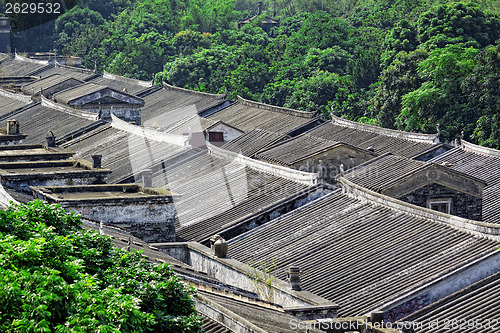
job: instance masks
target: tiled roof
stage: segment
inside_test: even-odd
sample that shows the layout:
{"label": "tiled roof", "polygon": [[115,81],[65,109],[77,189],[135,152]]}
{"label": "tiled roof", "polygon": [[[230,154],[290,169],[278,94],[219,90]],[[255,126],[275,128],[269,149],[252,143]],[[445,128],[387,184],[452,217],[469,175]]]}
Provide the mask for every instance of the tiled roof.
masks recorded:
{"label": "tiled roof", "polygon": [[302,288],[340,304],[340,316],[363,315],[396,296],[427,281],[434,279],[472,260],[495,250],[499,244],[495,241],[476,237],[435,222],[398,211],[381,204],[369,203],[338,192],[326,196],[303,208],[291,212],[229,241],[229,256],[246,263],[252,262],[257,265],[273,260],[278,266],[278,278],[284,279],[286,269],[293,264],[302,270],[301,282]]}
{"label": "tiled roof", "polygon": [[[35,94],[39,93],[41,89],[43,89],[51,87],[64,81],[69,79],[70,78],[57,74],[52,74],[54,75],[46,76],[41,79],[22,85],[22,89],[25,94],[29,95],[32,93],[32,89]],[[81,81],[81,84],[83,84],[83,81]]]}
{"label": "tiled roof", "polygon": [[19,100],[0,95],[0,117],[8,116],[10,114],[14,111],[19,109],[27,105],[27,103],[20,101]]}
{"label": "tiled roof", "polygon": [[257,158],[269,161],[288,166],[290,166],[308,157],[327,150],[339,145],[340,143],[312,136],[313,135],[303,134],[267,149],[259,152],[256,156]]}
{"label": "tiled roof", "polygon": [[[173,89],[160,88],[146,95],[140,96],[145,100],[145,105],[142,109],[142,125],[152,127],[167,127],[189,117],[197,115],[201,112],[216,106],[225,102],[225,99],[218,95],[205,95],[174,88]],[[197,131],[194,127],[192,131]]]}
{"label": "tiled roof", "polygon": [[179,195],[180,199],[176,203],[176,207],[180,224],[176,230],[177,236],[184,240],[191,241],[202,241],[227,228],[234,225],[236,221],[252,215],[272,206],[278,202],[294,196],[300,192],[305,191],[310,187],[292,181],[250,169],[236,163],[211,156],[202,150],[193,149],[183,155],[165,161],[162,166],[154,169],[153,178],[153,187],[164,187]]}
{"label": "tiled roof", "polygon": [[474,177],[435,163],[419,161],[395,155],[385,154],[381,156],[364,163],[351,170],[347,171],[344,175],[345,178],[354,183],[368,189],[381,193],[383,193],[398,186],[410,177],[424,170],[428,170],[432,168],[445,172],[454,174],[462,179],[466,178],[475,182],[479,182],[485,184],[483,180]]}
{"label": "tiled roof", "polygon": [[96,76],[97,74],[92,71],[86,69],[75,67],[55,65],[37,74],[42,77],[40,78],[45,78],[54,74],[57,74],[65,77],[78,79],[79,80],[84,81]]}
{"label": "tiled roof", "polygon": [[239,98],[238,102],[206,117],[213,120],[219,120],[243,131],[248,132],[257,128],[281,134],[285,134],[313,120],[315,113],[302,112],[294,110],[272,106],[246,100]]}
{"label": "tiled roof", "polygon": [[418,142],[403,138],[385,135],[378,133],[337,125],[329,122],[321,125],[308,132],[309,134],[329,140],[343,142],[363,149],[374,148],[374,154],[381,155],[387,152],[406,157],[411,157],[419,153],[432,147],[433,143]]}
{"label": "tiled roof", "polygon": [[280,134],[259,129],[254,129],[249,132],[242,135],[237,138],[230,141],[222,146],[223,149],[242,154],[245,156],[251,157],[261,150],[271,145],[276,143],[281,140],[283,140],[288,137],[284,134]]}
{"label": "tiled roof", "polygon": [[25,76],[29,76],[39,71],[47,66],[47,65],[14,59],[6,59],[0,63],[0,77]]}
{"label": "tiled roof", "polygon": [[[458,292],[436,302],[401,320],[407,322],[414,322],[415,333],[420,333],[443,332],[447,323],[451,332],[454,327],[457,331],[470,333],[491,332],[497,332],[500,324],[500,309],[499,305],[500,295],[500,273],[497,273]],[[441,323],[434,328],[431,328],[433,323]]]}
{"label": "tiled roof", "polygon": [[98,85],[91,83],[86,84],[70,88],[58,93],[53,95],[54,100],[60,103],[69,104],[69,102],[80,97],[97,92],[107,88],[104,86]]}
{"label": "tiled roof", "polygon": [[183,151],[185,147],[170,145],[160,142],[155,141],[106,126],[103,126],[76,139],[65,144],[64,145],[67,149],[74,152],[82,158],[91,160],[91,155],[98,154],[102,155],[102,166],[113,171],[109,178],[109,182],[116,182],[133,174],[140,174],[141,171],[170,158]]}
{"label": "tiled roof", "polygon": [[115,89],[119,91],[126,91],[127,93],[135,95],[149,88],[137,84],[132,81],[114,79],[106,78],[100,76],[95,78],[88,81],[88,82],[100,85],[109,87]]}
{"label": "tiled roof", "polygon": [[[23,143],[30,144],[45,144],[48,131],[52,131],[56,138],[60,138],[78,129],[89,125],[95,122],[95,121],[67,113],[43,106],[39,103],[37,103],[32,106],[24,108],[22,112],[15,114],[14,118],[19,121],[21,133],[29,135],[23,141]],[[6,120],[0,121],[0,127],[6,126]]]}
{"label": "tiled roof", "polygon": [[484,190],[483,195],[483,222],[500,223],[500,199],[499,195],[500,185],[500,158],[480,154],[472,152],[464,151],[461,147],[457,147],[429,161],[439,163],[447,163],[451,169],[479,178],[485,181],[487,185]]}

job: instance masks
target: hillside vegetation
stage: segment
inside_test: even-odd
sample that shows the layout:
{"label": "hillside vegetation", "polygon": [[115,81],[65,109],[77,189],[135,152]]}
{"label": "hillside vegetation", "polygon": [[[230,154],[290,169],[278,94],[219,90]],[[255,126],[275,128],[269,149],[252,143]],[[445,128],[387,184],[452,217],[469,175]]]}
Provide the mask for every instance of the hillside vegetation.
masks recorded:
{"label": "hillside vegetation", "polygon": [[[44,26],[47,38],[32,47],[47,50],[47,45],[61,54],[70,54],[83,57],[85,66],[145,80],[164,80],[177,86],[214,93],[228,91],[231,96],[239,95],[257,101],[309,111],[320,111],[327,117],[332,113],[351,119],[396,129],[434,133],[439,123],[442,139],[451,140],[464,134],[465,140],[500,149],[500,59],[498,42],[500,35],[500,0],[460,1],[432,0],[264,0],[264,16],[275,16],[281,20],[281,26],[267,34],[258,25],[259,19],[239,30],[236,21],[256,14],[256,0],[118,0],[108,1],[86,0],[50,25]],[[16,40],[18,49],[23,50],[22,32]]]}

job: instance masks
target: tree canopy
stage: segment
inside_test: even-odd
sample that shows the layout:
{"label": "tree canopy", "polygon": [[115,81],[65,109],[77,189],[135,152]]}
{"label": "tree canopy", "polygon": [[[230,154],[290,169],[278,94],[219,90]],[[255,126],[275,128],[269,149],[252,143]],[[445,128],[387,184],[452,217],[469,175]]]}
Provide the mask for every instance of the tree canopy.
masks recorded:
{"label": "tree canopy", "polygon": [[145,262],[140,253],[115,249],[108,237],[100,236],[97,232],[83,229],[79,216],[63,211],[59,206],[46,204],[38,200],[24,205],[15,205],[0,211],[0,326],[3,332],[117,332],[200,332],[200,326],[194,307],[192,296],[193,290],[185,287],[174,274],[168,265],[154,265]]}
{"label": "tree canopy", "polygon": [[[498,117],[497,62],[498,41],[500,37],[500,0],[322,0],[263,0],[263,13],[257,18],[256,0],[115,0],[105,3],[87,0],[57,19],[41,40],[42,46],[35,43],[30,48],[50,47],[59,53],[82,56],[84,66],[149,81],[153,76],[158,84],[162,79],[177,86],[213,93],[228,92],[231,97],[238,95],[258,101],[309,111],[318,111],[328,118],[330,111],[353,120],[361,120],[391,128],[412,131],[434,132],[440,123],[442,138],[451,140],[460,136],[463,130],[466,139],[492,147],[500,147],[497,127],[495,121]],[[267,15],[280,20],[280,26],[266,33],[259,24]],[[256,18],[240,30],[237,26],[237,19]]]}

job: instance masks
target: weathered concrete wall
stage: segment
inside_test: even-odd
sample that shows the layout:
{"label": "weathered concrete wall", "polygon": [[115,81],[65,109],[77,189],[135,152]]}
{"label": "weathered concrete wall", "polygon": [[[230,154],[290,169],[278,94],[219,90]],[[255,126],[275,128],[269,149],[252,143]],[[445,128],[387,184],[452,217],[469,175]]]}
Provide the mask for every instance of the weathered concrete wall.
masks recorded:
{"label": "weathered concrete wall", "polygon": [[[210,276],[215,278],[226,284],[251,292],[257,292],[254,282],[250,276],[250,267],[236,260],[229,258],[218,258],[212,252],[212,250],[196,242],[190,242],[186,243],[151,244],[165,253],[176,259],[184,262],[192,267],[196,270],[206,273]],[[278,279],[272,287],[272,301],[276,304],[289,307],[297,306],[327,304],[333,304],[328,300],[306,291],[298,291],[292,290],[289,284],[283,281]],[[267,299],[266,295],[258,295],[263,299]]]}
{"label": "weathered concrete wall", "polygon": [[345,171],[365,162],[375,157],[375,155],[359,150],[351,149],[347,147],[340,146],[321,153],[299,162],[295,163],[292,167],[295,169],[306,172],[316,173],[320,174],[322,180],[331,184],[336,184],[336,176],[340,174],[340,165],[343,165]]}
{"label": "weathered concrete wall", "polygon": [[399,198],[400,200],[419,206],[429,208],[429,199],[445,199],[452,198],[450,213],[454,215],[469,219],[480,221],[482,220],[482,198],[473,196],[462,192],[457,191],[436,183],[427,185]]}
{"label": "weathered concrete wall", "polygon": [[61,206],[66,209],[80,214],[84,217],[94,221],[104,222],[107,225],[114,226],[129,232],[134,236],[148,243],[165,242],[175,242],[176,238],[175,233],[176,210],[174,204],[155,201],[147,202],[121,202],[109,203],[96,201],[92,203],[79,202],[75,203],[62,203]]}

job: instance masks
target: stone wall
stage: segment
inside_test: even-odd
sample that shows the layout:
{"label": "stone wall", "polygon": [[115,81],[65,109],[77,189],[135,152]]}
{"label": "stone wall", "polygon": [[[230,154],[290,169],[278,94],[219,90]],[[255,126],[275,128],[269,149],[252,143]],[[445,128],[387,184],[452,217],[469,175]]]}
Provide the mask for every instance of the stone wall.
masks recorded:
{"label": "stone wall", "polygon": [[451,209],[451,214],[465,218],[480,221],[482,220],[482,198],[477,197],[434,183],[420,188],[408,194],[398,198],[403,201],[422,207],[429,208],[429,199],[445,199],[452,198]]}
{"label": "stone wall", "polygon": [[98,174],[96,175],[89,174],[85,175],[74,175],[66,174],[52,175],[48,174],[45,178],[35,174],[31,177],[23,175],[20,177],[12,176],[14,177],[6,177],[2,176],[1,182],[3,186],[22,192],[31,194],[32,192],[29,186],[46,186],[50,187],[57,186],[82,185],[101,184],[107,183],[107,175]]}

